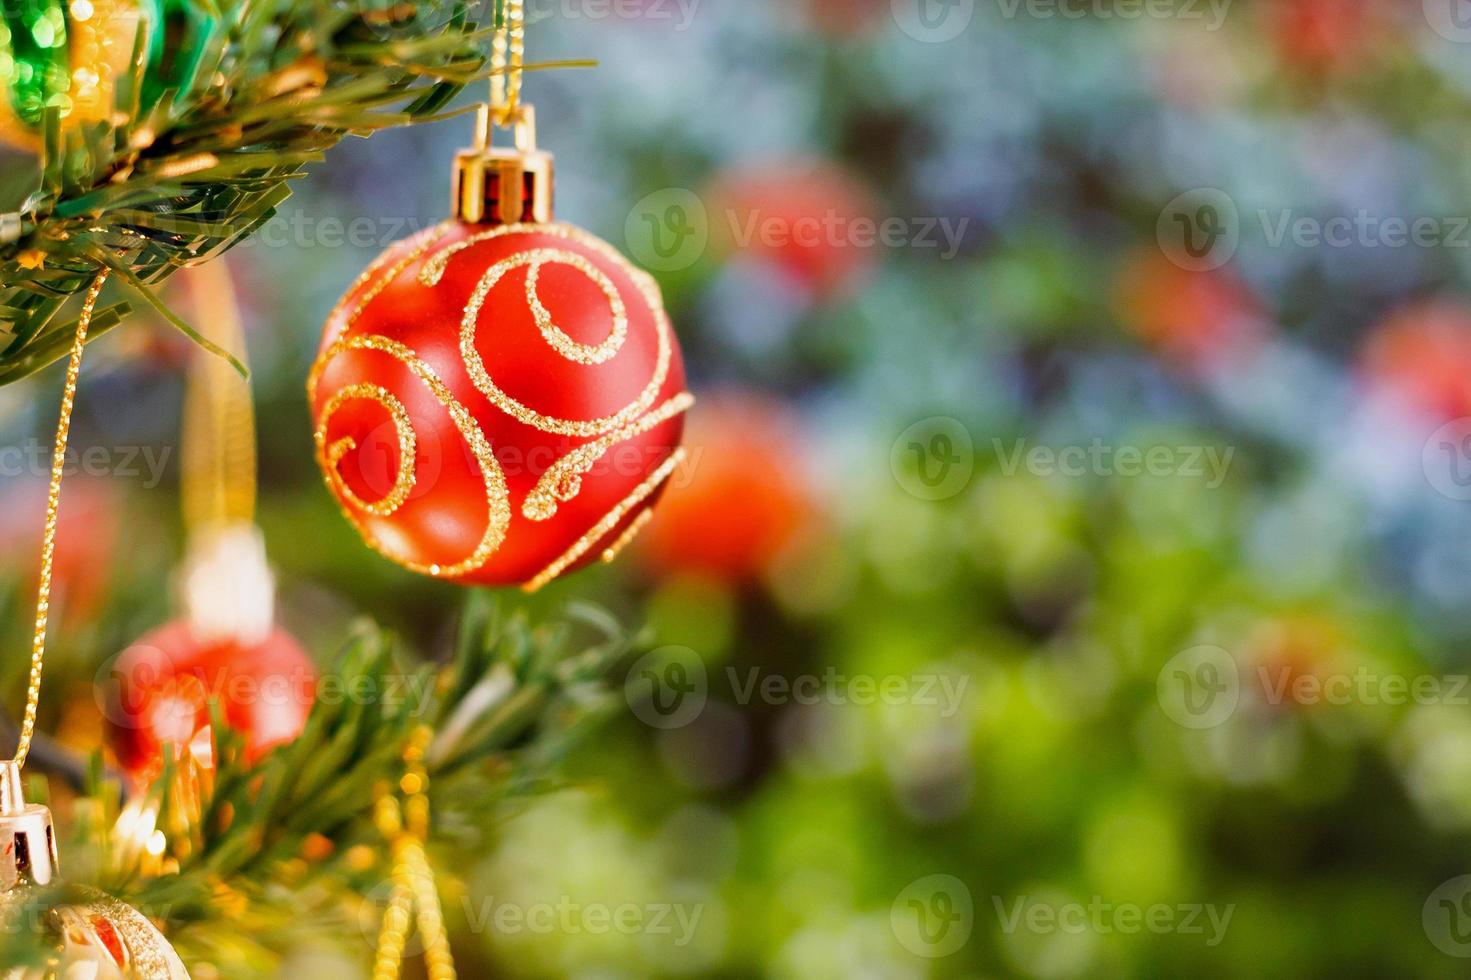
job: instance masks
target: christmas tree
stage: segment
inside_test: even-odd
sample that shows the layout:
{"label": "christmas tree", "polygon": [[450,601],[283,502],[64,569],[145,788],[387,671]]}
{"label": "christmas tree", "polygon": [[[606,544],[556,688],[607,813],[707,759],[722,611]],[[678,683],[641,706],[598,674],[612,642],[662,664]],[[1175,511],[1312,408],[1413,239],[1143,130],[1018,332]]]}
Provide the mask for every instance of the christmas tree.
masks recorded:
{"label": "christmas tree", "polygon": [[[456,975],[434,866],[458,849],[478,854],[504,800],[536,790],[562,752],[608,705],[604,677],[633,642],[606,613],[576,605],[537,624],[488,600],[470,606],[450,663],[416,664],[379,628],[365,622],[342,642],[334,663],[320,675],[291,638],[272,626],[272,583],[254,520],[256,463],[248,374],[230,278],[204,268],[269,220],[301,174],[344,137],[436,119],[465,84],[495,74],[500,91],[521,73],[521,4],[490,10],[482,23],[459,3],[429,12],[410,6],[350,9],[337,4],[243,2],[215,8],[183,3],[136,8],[28,4],[11,26],[5,134],[35,152],[34,187],[3,220],[4,331],[0,384],[17,383],[70,353],[47,502],[26,712],[12,730],[16,761],[4,767],[0,820],[16,838],[4,879],[7,932],[0,970],[70,975],[78,968],[139,977],[178,976],[187,963],[203,975],[256,976],[274,972],[292,935],[353,934],[364,914],[375,915],[375,976],[398,975],[411,934],[420,939],[429,976]],[[84,759],[38,731],[68,440],[85,347],[127,319],[139,300],[199,346],[186,405],[184,512],[192,547],[182,575],[188,619],[139,640],[115,665],[106,709],[123,774]],[[29,802],[19,775],[25,763],[66,783],[70,822],[59,849],[69,860],[59,873],[44,778],[31,778]],[[158,296],[161,284],[187,269],[195,308],[180,315]],[[132,300],[108,301],[112,281]],[[386,884],[380,910],[371,892]]]}
{"label": "christmas tree", "polygon": [[[61,876],[30,891],[0,952],[44,971],[62,925],[93,947],[164,941],[194,977],[446,975],[528,977],[968,978],[1462,976],[1471,947],[1471,713],[1467,700],[1471,280],[1466,260],[1467,21],[1458,0],[927,3],[921,0],[577,1],[523,5],[533,64],[595,57],[598,70],[512,73],[514,5],[114,6],[23,3],[3,19],[0,259],[8,264],[0,431],[0,743],[24,726],[56,414],[101,246],[112,266],[91,310],[56,530],[42,684],[22,790],[0,779],[0,797],[51,807]],[[628,264],[582,235],[501,231],[506,218],[549,227],[546,150],[556,150],[557,209],[628,253]],[[683,416],[679,348],[697,397],[682,444],[668,436]],[[666,485],[598,528],[682,449]],[[598,436],[539,431],[548,420],[615,421]],[[659,371],[662,306],[679,338]],[[409,310],[443,326],[429,347]],[[447,213],[496,234],[445,231]],[[648,422],[607,452],[585,447]],[[607,379],[605,404],[578,379]]]}

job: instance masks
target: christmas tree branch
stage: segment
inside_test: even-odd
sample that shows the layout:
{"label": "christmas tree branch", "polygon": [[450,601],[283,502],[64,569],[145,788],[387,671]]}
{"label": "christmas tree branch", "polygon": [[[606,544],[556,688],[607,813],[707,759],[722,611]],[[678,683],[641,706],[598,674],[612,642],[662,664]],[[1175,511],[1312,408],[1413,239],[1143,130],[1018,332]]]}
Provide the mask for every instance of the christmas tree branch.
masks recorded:
{"label": "christmas tree branch", "polygon": [[[553,764],[609,713],[614,702],[605,678],[634,643],[608,614],[580,604],[541,626],[481,595],[470,600],[453,660],[442,666],[405,663],[388,637],[368,625],[355,630],[332,669],[320,678],[312,711],[301,737],[254,763],[247,762],[242,739],[215,717],[212,767],[201,767],[191,753],[166,765],[161,777],[122,808],[117,787],[94,763],[90,791],[75,803],[75,823],[60,847],[67,885],[19,895],[22,908],[0,906],[0,970],[43,962],[52,941],[45,930],[46,908],[75,899],[74,885],[100,885],[164,926],[189,960],[210,962],[222,977],[275,975],[278,955],[299,935],[355,937],[382,912],[371,904],[387,880],[389,847],[372,817],[380,797],[397,792],[409,739],[428,729],[434,749],[428,762],[432,808],[430,847],[447,869],[468,867],[482,853],[507,800],[547,786]],[[33,799],[44,802],[44,781],[32,787]]]}
{"label": "christmas tree branch", "polygon": [[[39,120],[42,146],[36,186],[18,209],[0,217],[0,385],[14,382],[49,364],[65,352],[71,328],[55,321],[68,298],[86,287],[99,267],[106,264],[158,306],[149,289],[178,269],[216,257],[262,225],[289,194],[288,182],[345,137],[438,117],[465,84],[484,75],[486,32],[471,21],[471,5],[459,0],[423,7],[410,4],[376,10],[323,0],[226,0],[188,5],[209,28],[198,40],[196,69],[148,102],[145,96],[145,31],[136,43],[133,70],[118,78],[117,113],[105,120],[64,125],[53,107]],[[91,328],[94,338],[118,322],[127,309],[117,305],[99,313]],[[421,22],[422,10],[433,10],[433,23]],[[169,314],[172,323],[188,330],[182,319]]]}
{"label": "christmas tree branch", "polygon": [[[165,849],[137,847],[114,832],[115,808],[100,807],[88,836],[103,855],[96,880],[174,929],[186,947],[193,927],[217,923],[237,906],[219,899],[223,888],[241,900],[237,909],[262,909],[261,894],[291,892],[290,908],[307,909],[330,893],[340,905],[353,895],[370,892],[384,881],[386,844],[371,818],[376,800],[396,786],[409,738],[426,727],[433,737],[427,758],[434,828],[430,844],[439,851],[471,856],[481,853],[502,802],[545,786],[554,763],[614,706],[605,678],[634,642],[610,616],[588,606],[573,606],[553,622],[534,627],[525,614],[508,614],[492,599],[477,596],[468,607],[454,658],[446,666],[405,665],[387,637],[365,626],[350,639],[333,670],[319,681],[317,700],[302,736],[253,765],[246,762],[242,741],[217,722],[212,787],[191,799],[177,769],[169,769],[133,808],[147,819],[130,827],[139,842],[162,830]],[[241,940],[240,956],[256,956],[264,924],[253,938]],[[200,940],[218,944],[220,930],[204,929]]]}

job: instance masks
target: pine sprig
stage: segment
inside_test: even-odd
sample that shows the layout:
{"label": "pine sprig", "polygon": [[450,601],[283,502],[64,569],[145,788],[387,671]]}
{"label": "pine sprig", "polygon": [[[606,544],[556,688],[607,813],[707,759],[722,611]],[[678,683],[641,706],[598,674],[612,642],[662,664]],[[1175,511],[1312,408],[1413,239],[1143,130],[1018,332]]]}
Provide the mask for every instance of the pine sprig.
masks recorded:
{"label": "pine sprig", "polygon": [[215,783],[198,816],[180,820],[183,801],[170,797],[171,774],[165,773],[152,790],[160,827],[189,826],[188,834],[170,836],[164,859],[178,872],[149,878],[130,862],[103,859],[111,874],[100,882],[176,926],[220,921],[218,894],[226,881],[231,892],[256,898],[273,888],[321,887],[325,881],[382,881],[382,867],[355,867],[353,845],[366,844],[375,855],[387,850],[369,817],[379,794],[399,777],[405,747],[415,730],[426,726],[435,734],[428,760],[436,839],[447,848],[474,846],[490,833],[497,804],[544,783],[553,764],[613,706],[604,678],[633,642],[609,616],[590,607],[574,606],[555,622],[534,627],[523,614],[505,614],[492,600],[476,598],[469,606],[455,658],[445,666],[406,665],[387,636],[365,625],[350,640],[324,684],[301,737],[250,766],[238,736],[217,723]]}
{"label": "pine sprig", "polygon": [[[486,33],[472,20],[472,5],[460,0],[379,8],[322,0],[191,0],[207,30],[192,72],[144,108],[146,38],[138,38],[132,69],[118,80],[118,113],[108,120],[63,128],[55,109],[44,115],[38,185],[17,211],[0,216],[0,386],[21,379],[59,358],[66,351],[73,324],[56,322],[67,299],[84,289],[103,266],[157,305],[149,289],[179,269],[218,256],[265,223],[290,193],[288,183],[345,137],[438,117],[463,86],[484,74]],[[101,336],[128,311],[115,305],[94,318],[91,337]],[[165,315],[200,341],[181,319]]]}
{"label": "pine sprig", "polygon": [[636,642],[607,613],[577,604],[552,621],[535,626],[523,613],[508,613],[492,598],[477,596],[467,607],[454,657],[445,665],[406,664],[388,636],[366,624],[355,631],[320,688],[305,730],[297,740],[253,764],[246,762],[242,740],[216,716],[213,785],[195,810],[179,794],[173,771],[165,771],[140,801],[151,818],[141,835],[152,838],[154,825],[165,833],[166,848],[145,855],[116,832],[117,786],[103,781],[77,804],[78,822],[61,846],[65,884],[19,895],[23,908],[0,905],[0,923],[22,921],[29,927],[8,929],[0,950],[0,970],[38,961],[52,946],[42,926],[49,905],[70,900],[76,885],[97,885],[122,898],[163,926],[189,960],[209,962],[221,977],[273,975],[280,955],[298,938],[358,937],[369,943],[387,878],[388,845],[372,821],[373,805],[401,778],[403,751],[414,731],[426,725],[434,734],[430,758],[432,833],[429,845],[444,876],[440,887],[452,893],[455,871],[472,865],[511,799],[547,786],[555,762],[613,710],[607,676]]}

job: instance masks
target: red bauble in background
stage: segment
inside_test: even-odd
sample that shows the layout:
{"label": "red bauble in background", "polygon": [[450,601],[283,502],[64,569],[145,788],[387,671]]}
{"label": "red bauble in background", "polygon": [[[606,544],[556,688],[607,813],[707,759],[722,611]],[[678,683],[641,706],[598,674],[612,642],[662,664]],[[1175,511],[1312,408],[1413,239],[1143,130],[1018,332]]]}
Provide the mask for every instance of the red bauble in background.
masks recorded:
{"label": "red bauble in background", "polygon": [[1440,422],[1471,416],[1471,308],[1451,300],[1429,300],[1406,306],[1391,314],[1374,329],[1366,341],[1360,359],[1360,372],[1370,392],[1397,401],[1402,407]]}
{"label": "red bauble in background", "polygon": [[123,767],[133,773],[155,772],[168,745],[184,746],[210,723],[210,703],[217,702],[228,726],[244,735],[248,757],[255,759],[271,748],[292,741],[302,732],[315,698],[316,674],[312,662],[293,638],[277,628],[259,643],[201,637],[188,621],[176,621],[145,635],[121,654],[105,684],[109,741]]}
{"label": "red bauble in background", "polygon": [[692,573],[735,584],[758,579],[796,538],[815,523],[816,510],[801,464],[804,445],[793,417],[778,404],[749,393],[726,393],[702,400],[702,408],[691,427],[690,442],[693,450],[688,479],[672,489],[639,549],[646,564],[659,573]]}
{"label": "red bauble in background", "polygon": [[1358,0],[1349,4],[1336,0],[1272,0],[1262,7],[1266,17],[1266,31],[1284,62],[1294,68],[1315,75],[1361,70],[1395,33],[1396,3],[1391,0]]}
{"label": "red bauble in background", "polygon": [[532,589],[600,557],[610,558],[636,533],[679,462],[683,415],[690,403],[680,352],[655,282],[602,241],[569,225],[548,223],[490,227],[450,221],[391,247],[353,286],[329,318],[321,352],[308,384],[319,456],[329,487],[366,542],[391,560],[420,573],[466,583],[519,584]]}
{"label": "red bauble in background", "polygon": [[1270,325],[1253,291],[1227,267],[1200,271],[1181,268],[1156,249],[1144,249],[1127,258],[1115,281],[1115,307],[1126,328],[1176,365],[1204,374],[1252,355],[1266,338]]}
{"label": "red bauble in background", "polygon": [[[53,617],[58,617],[67,628],[85,624],[101,612],[108,597],[123,520],[123,502],[115,484],[100,478],[77,476],[68,479],[63,496],[55,544],[50,602]],[[36,585],[36,563],[40,550],[49,489],[44,480],[36,480],[7,491],[11,495],[0,512],[0,563],[24,576],[27,591],[34,592]]]}
{"label": "red bauble in background", "polygon": [[1354,669],[1344,661],[1347,644],[1343,625],[1326,615],[1312,612],[1300,612],[1260,622],[1246,638],[1248,661],[1258,682],[1258,694],[1262,702],[1277,709],[1313,706],[1322,702],[1323,685],[1333,676],[1343,676]]}
{"label": "red bauble in background", "polygon": [[890,13],[890,3],[886,0],[806,0],[803,4],[807,19],[814,28],[831,37],[844,39],[860,37],[869,33],[879,26]]}
{"label": "red bauble in background", "polygon": [[714,244],[723,255],[763,259],[776,266],[817,300],[831,300],[853,290],[865,279],[883,243],[879,235],[884,223],[873,217],[877,209],[870,194],[857,178],[830,164],[786,163],[726,172],[708,190]]}

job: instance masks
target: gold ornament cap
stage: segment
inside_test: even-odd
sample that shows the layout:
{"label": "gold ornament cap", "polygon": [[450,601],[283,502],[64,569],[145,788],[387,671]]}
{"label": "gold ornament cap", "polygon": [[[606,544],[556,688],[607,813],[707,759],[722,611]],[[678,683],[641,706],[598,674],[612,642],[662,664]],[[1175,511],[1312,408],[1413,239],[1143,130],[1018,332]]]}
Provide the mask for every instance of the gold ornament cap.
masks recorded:
{"label": "gold ornament cap", "polygon": [[29,885],[46,886],[58,878],[58,857],[51,813],[46,806],[27,803],[24,798],[20,766],[12,761],[0,762],[0,894]]}
{"label": "gold ornament cap", "polygon": [[452,208],[455,219],[466,223],[491,226],[524,223],[550,223],[553,219],[553,155],[537,149],[534,108],[523,104],[508,125],[514,135],[514,147],[494,147],[492,137],[496,126],[490,107],[482,107],[477,128],[477,146],[457,153],[454,167]]}

